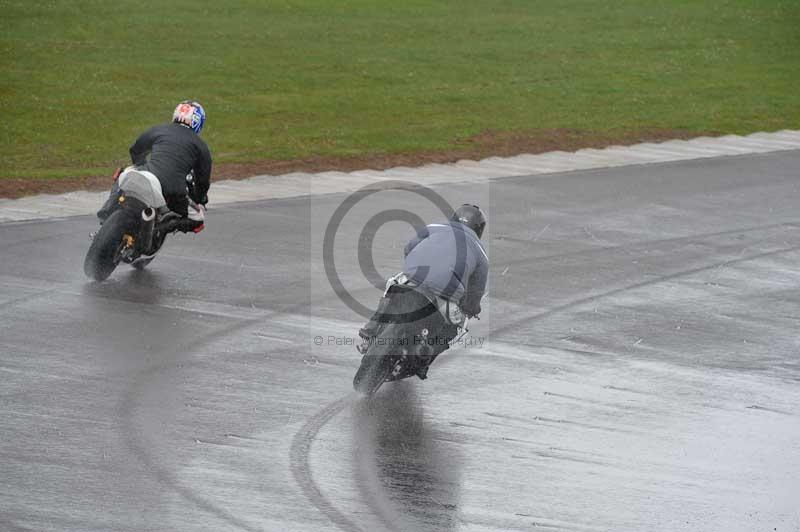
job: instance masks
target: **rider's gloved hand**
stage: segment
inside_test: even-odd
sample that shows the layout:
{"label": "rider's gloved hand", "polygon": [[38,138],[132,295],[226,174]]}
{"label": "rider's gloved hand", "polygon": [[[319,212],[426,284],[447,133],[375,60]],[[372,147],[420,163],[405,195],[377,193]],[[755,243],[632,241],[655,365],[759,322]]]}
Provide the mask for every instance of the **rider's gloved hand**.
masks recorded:
{"label": "rider's gloved hand", "polygon": [[207,210],[203,203],[196,202],[191,196],[188,200],[188,218],[198,220],[203,220],[205,213]]}
{"label": "rider's gloved hand", "polygon": [[206,205],[208,202],[208,198],[207,194],[203,194],[200,198],[197,193],[191,188],[188,195],[191,200],[195,203],[201,205]]}

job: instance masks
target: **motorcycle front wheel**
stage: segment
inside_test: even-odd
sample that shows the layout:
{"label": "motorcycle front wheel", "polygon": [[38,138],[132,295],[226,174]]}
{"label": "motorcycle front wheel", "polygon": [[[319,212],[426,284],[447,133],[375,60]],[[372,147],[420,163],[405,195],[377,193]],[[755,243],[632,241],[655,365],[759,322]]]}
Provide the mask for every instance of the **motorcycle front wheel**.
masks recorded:
{"label": "motorcycle front wheel", "polygon": [[[390,342],[374,342],[369,348],[367,352],[363,357],[359,368],[354,376],[353,385],[355,391],[370,396],[376,393],[392,372],[399,357],[393,353],[398,349]],[[390,324],[380,333],[380,337],[385,339],[402,338],[399,334],[401,330],[397,324]]]}

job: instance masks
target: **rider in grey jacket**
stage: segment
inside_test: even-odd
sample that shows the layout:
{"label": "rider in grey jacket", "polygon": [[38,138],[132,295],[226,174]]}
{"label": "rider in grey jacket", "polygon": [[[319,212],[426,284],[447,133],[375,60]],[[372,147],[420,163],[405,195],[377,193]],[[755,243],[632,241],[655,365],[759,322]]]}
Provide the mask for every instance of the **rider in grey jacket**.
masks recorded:
{"label": "rider in grey jacket", "polygon": [[[478,206],[462,205],[453,215],[448,223],[431,224],[419,229],[417,236],[406,245],[403,273],[408,280],[407,284],[456,303],[467,316],[474,317],[481,312],[481,301],[486,289],[489,268],[488,257],[480,239],[486,224],[485,216]],[[387,312],[392,293],[380,300],[377,311],[366,325],[358,332],[365,342],[357,348],[362,354],[366,353],[369,344],[377,334],[381,323],[391,321],[392,314]],[[447,344],[455,335],[458,330],[453,325],[445,324],[443,332],[443,342],[437,342],[434,356],[449,348]]]}
{"label": "rider in grey jacket", "polygon": [[405,258],[403,272],[415,283],[429,289],[438,296],[458,302],[463,312],[469,316],[477,316],[481,310],[480,301],[485,292],[488,274],[488,257],[477,233],[467,225],[457,221],[451,221],[446,224],[430,224],[419,231],[418,236],[408,243],[405,248]]}

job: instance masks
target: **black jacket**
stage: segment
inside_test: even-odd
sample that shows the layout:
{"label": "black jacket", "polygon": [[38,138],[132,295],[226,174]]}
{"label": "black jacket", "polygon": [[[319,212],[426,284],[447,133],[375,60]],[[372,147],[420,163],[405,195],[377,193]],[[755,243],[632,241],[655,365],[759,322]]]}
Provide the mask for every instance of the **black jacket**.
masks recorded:
{"label": "black jacket", "polygon": [[130,153],[133,164],[154,174],[160,180],[165,198],[170,209],[183,215],[187,213],[186,188],[186,175],[193,171],[195,184],[193,198],[196,202],[204,203],[210,184],[212,161],[208,146],[193,130],[180,124],[170,123],[155,126],[142,133],[130,148]]}

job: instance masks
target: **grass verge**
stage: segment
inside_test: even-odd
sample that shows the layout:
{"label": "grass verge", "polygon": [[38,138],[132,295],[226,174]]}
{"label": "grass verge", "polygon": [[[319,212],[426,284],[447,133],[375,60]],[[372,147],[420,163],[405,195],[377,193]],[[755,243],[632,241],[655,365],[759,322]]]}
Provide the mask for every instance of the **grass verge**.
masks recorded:
{"label": "grass verge", "polygon": [[100,175],[126,160],[128,146],[143,129],[168,118],[176,102],[189,96],[201,100],[209,111],[205,135],[219,164],[214,178],[231,176],[239,170],[303,166],[304,160],[336,168],[350,161],[427,159],[437,154],[468,153],[488,137],[514,139],[515,146],[557,145],[545,138],[552,132],[572,131],[572,136],[611,143],[672,132],[681,138],[707,132],[735,133],[800,127],[800,61],[800,4],[793,0],[664,1],[520,0],[476,1],[299,0],[214,2],[197,0],[36,2],[1,0],[0,43],[2,129],[0,133],[1,181],[36,180],[53,183]]}

